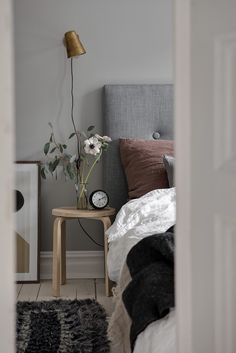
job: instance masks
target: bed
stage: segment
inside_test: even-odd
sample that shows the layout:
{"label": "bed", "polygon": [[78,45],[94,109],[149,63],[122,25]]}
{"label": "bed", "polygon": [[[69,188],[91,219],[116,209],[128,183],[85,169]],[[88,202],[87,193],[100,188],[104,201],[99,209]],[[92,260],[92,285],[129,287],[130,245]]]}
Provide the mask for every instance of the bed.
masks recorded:
{"label": "bed", "polygon": [[175,353],[175,311],[171,309],[167,315],[156,321],[151,321],[136,337],[134,343],[130,347],[130,331],[131,323],[128,317],[124,318],[125,311],[122,299],[124,295],[124,290],[129,283],[126,275],[125,264],[128,254],[146,237],[165,232],[175,224],[175,188],[153,190],[143,196],[128,202],[128,192],[127,177],[121,164],[119,139],[140,139],[153,141],[158,140],[173,140],[173,84],[159,84],[145,85],[105,85],[103,94],[105,134],[112,138],[112,142],[104,162],[104,185],[110,199],[110,205],[119,211],[114,223],[107,233],[109,243],[108,268],[110,279],[117,283],[115,294],[116,298],[116,308],[110,323],[109,331],[111,342],[111,352],[128,353],[132,351],[136,353],[146,352],[153,353]]}

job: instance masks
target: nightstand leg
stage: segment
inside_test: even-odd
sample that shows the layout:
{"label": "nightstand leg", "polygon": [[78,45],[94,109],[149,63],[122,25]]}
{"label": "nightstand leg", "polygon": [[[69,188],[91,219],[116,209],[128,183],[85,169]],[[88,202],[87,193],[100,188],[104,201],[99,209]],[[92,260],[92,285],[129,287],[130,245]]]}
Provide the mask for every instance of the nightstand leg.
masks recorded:
{"label": "nightstand leg", "polygon": [[113,284],[113,282],[109,279],[108,274],[107,263],[108,245],[108,240],[106,235],[105,234],[106,230],[111,226],[111,221],[110,217],[102,217],[101,220],[103,222],[104,228],[104,259],[105,277],[105,290],[106,296],[110,296],[112,295],[112,291],[111,291]]}
{"label": "nightstand leg", "polygon": [[64,220],[61,225],[61,262],[60,279],[60,284],[63,285],[66,283],[66,221]]}
{"label": "nightstand leg", "polygon": [[52,295],[56,297],[60,296],[60,287],[61,267],[61,228],[63,220],[63,218],[59,217],[58,217],[54,220],[53,231],[53,263],[52,284]]}

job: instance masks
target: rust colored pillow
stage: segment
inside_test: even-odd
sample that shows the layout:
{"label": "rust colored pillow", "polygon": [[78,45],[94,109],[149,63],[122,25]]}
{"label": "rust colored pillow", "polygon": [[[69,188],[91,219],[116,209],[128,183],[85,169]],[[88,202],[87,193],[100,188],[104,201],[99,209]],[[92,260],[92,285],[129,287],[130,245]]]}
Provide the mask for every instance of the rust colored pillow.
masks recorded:
{"label": "rust colored pillow", "polygon": [[120,154],[128,185],[128,194],[130,199],[138,198],[155,189],[165,188],[169,188],[167,173],[163,161],[163,155],[167,155],[174,156],[174,146],[173,141],[167,140],[153,140],[127,139],[120,139]]}

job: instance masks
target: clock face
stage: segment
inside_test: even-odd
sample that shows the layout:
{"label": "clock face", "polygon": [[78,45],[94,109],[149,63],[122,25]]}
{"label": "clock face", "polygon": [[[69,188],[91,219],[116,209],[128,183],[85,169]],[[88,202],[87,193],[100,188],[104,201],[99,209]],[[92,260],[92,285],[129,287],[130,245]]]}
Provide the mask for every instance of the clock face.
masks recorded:
{"label": "clock face", "polygon": [[92,193],[90,197],[90,202],[93,207],[98,209],[102,209],[106,207],[108,205],[109,199],[107,193],[102,190],[97,190]]}

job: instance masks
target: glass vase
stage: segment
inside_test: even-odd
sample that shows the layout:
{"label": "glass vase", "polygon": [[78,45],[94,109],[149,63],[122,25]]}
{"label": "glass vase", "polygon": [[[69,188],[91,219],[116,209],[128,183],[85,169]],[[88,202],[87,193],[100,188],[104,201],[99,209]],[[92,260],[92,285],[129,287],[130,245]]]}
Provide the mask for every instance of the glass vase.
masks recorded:
{"label": "glass vase", "polygon": [[79,192],[77,196],[77,209],[88,209],[88,203],[87,188],[87,184],[83,183],[80,184]]}

